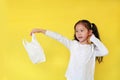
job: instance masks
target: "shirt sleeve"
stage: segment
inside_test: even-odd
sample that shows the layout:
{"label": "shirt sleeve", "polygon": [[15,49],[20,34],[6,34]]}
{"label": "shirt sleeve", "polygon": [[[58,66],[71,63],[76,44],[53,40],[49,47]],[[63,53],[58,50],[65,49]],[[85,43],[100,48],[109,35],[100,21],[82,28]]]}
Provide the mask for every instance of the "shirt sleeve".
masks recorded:
{"label": "shirt sleeve", "polygon": [[95,46],[94,50],[95,48],[95,55],[98,56],[104,56],[108,54],[108,50],[107,49],[101,41],[93,35],[92,35],[90,39],[91,43],[92,41]]}
{"label": "shirt sleeve", "polygon": [[67,38],[55,32],[54,32],[47,30],[45,34],[46,35],[60,42],[65,45],[68,49],[70,49],[70,45],[72,41],[73,40],[70,40]]}

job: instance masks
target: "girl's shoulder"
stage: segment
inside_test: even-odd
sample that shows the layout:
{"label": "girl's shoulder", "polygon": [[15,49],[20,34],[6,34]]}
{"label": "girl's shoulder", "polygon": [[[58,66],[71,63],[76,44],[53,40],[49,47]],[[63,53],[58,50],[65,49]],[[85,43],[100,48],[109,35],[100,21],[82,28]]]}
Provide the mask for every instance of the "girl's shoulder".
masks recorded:
{"label": "girl's shoulder", "polygon": [[74,40],[72,40],[72,45],[76,45],[79,46],[82,45],[78,42],[80,41]]}
{"label": "girl's shoulder", "polygon": [[72,43],[80,43],[76,40],[72,40]]}
{"label": "girl's shoulder", "polygon": [[83,46],[95,46],[93,43],[89,44],[82,44],[78,41],[76,40],[72,40],[72,45],[76,45]]}

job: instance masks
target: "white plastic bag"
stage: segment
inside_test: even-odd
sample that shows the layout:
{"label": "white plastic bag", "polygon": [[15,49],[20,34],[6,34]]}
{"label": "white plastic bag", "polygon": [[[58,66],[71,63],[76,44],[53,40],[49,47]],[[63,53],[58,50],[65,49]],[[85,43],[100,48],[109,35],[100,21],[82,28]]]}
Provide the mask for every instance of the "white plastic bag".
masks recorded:
{"label": "white plastic bag", "polygon": [[24,39],[23,42],[24,47],[27,52],[29,57],[33,64],[42,63],[40,62],[45,62],[46,60],[44,52],[41,46],[38,42],[36,38],[35,34],[32,34],[32,40],[33,41],[29,42]]}

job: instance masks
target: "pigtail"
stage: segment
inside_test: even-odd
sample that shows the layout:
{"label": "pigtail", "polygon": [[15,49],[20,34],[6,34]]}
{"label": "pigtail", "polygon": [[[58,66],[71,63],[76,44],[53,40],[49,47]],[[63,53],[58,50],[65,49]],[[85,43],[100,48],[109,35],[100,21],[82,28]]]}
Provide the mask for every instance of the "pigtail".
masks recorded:
{"label": "pigtail", "polygon": [[99,33],[97,27],[94,23],[91,23],[91,28],[93,32],[93,33],[95,36],[96,37],[100,40],[100,38]]}
{"label": "pigtail", "polygon": [[[97,39],[98,38],[100,40],[99,32],[98,31],[97,26],[93,23],[91,23],[91,28],[93,32],[93,33]],[[99,57],[96,57],[96,59],[100,64],[103,60],[103,56]]]}

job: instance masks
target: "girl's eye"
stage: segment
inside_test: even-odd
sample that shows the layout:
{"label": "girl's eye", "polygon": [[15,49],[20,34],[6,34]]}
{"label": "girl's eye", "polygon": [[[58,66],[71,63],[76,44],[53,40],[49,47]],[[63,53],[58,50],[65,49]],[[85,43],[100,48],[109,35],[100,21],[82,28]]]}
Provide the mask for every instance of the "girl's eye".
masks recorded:
{"label": "girl's eye", "polygon": [[82,32],[85,30],[80,30]]}
{"label": "girl's eye", "polygon": [[76,32],[78,32],[77,30]]}
{"label": "girl's eye", "polygon": [[83,32],[85,30],[78,30],[80,31],[75,31],[78,32]]}

